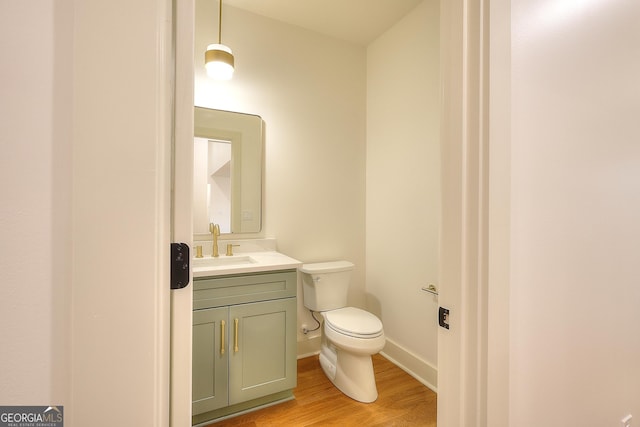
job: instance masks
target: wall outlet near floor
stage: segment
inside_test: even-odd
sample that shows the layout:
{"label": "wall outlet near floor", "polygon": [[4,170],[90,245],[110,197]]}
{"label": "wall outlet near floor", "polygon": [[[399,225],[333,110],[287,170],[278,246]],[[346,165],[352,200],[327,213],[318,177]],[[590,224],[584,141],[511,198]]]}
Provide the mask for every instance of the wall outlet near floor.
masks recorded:
{"label": "wall outlet near floor", "polygon": [[626,416],[621,420],[621,427],[632,427],[631,423],[632,419],[632,415],[630,414]]}

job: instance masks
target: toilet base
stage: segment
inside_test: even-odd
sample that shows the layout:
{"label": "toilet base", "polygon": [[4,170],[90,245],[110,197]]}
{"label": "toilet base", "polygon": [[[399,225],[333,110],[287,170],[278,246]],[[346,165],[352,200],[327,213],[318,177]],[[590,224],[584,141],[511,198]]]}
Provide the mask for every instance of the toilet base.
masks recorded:
{"label": "toilet base", "polygon": [[346,395],[355,400],[364,403],[370,403],[375,401],[378,397],[372,360],[370,355],[355,354],[344,351],[330,344],[323,343],[319,359],[324,372],[328,379],[342,392]]}

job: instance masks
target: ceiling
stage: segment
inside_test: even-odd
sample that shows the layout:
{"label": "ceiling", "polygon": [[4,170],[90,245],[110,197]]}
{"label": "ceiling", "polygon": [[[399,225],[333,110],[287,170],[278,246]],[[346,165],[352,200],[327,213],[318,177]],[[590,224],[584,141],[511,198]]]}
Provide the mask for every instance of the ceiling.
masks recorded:
{"label": "ceiling", "polygon": [[388,29],[419,4],[423,0],[225,0],[224,4],[242,9],[343,40],[362,45],[367,45]]}

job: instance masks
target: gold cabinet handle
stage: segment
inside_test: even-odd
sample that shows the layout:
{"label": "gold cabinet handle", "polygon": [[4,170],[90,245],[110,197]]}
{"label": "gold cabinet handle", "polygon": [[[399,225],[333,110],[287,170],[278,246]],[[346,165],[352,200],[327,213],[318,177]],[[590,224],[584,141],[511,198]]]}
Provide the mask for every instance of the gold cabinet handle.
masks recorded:
{"label": "gold cabinet handle", "polygon": [[239,351],[238,342],[238,334],[239,324],[239,320],[237,317],[234,321],[235,326],[234,341],[234,352],[238,352]]}
{"label": "gold cabinet handle", "polygon": [[225,338],[226,322],[223,320],[222,319],[220,323],[221,327],[221,331],[220,354],[223,355],[225,354]]}

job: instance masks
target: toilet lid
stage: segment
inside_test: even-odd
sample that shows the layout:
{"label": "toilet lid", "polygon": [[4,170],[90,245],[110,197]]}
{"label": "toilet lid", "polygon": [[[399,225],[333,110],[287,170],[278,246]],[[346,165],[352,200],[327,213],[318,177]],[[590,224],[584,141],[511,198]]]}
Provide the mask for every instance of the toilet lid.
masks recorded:
{"label": "toilet lid", "polygon": [[361,338],[374,338],[378,336],[382,333],[382,322],[374,315],[366,311],[353,307],[346,307],[339,309],[333,310],[325,313],[325,320],[328,326],[340,333],[350,336]]}

